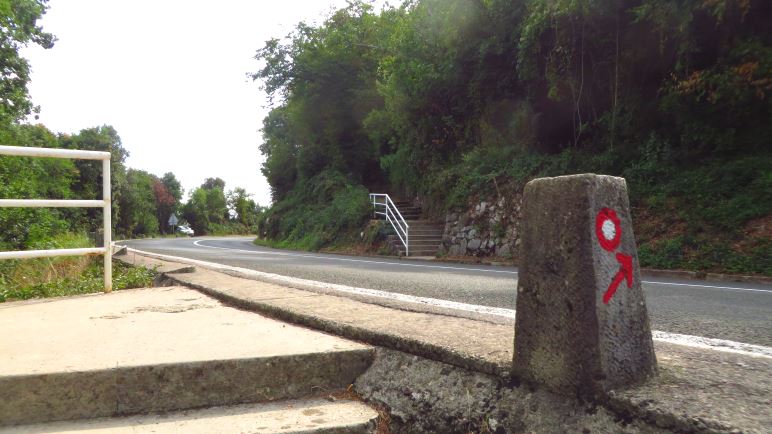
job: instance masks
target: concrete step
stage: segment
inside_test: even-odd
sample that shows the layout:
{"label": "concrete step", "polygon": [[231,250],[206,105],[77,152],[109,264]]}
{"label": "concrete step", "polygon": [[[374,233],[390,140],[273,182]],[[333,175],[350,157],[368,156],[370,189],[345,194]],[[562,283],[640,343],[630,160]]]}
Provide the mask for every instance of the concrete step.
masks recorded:
{"label": "concrete step", "polygon": [[[437,249],[431,250],[412,250],[411,248],[410,252],[409,257],[423,256],[428,257],[435,257],[437,254]],[[400,250],[400,255],[404,255],[404,250]]]}
{"label": "concrete step", "polygon": [[443,231],[437,230],[422,229],[418,230],[413,230],[411,227],[409,231],[408,231],[411,238],[414,236],[423,237],[433,237],[442,238],[443,234]]}
{"label": "concrete step", "polygon": [[30,302],[5,303],[0,306],[0,393],[0,426],[40,423],[61,420],[107,417],[299,398],[321,390],[343,390],[370,366],[373,351],[371,347],[283,323],[225,306],[203,294],[184,288],[173,287],[123,291],[97,295]]}
{"label": "concrete step", "polygon": [[417,242],[436,242],[440,243],[443,241],[443,237],[440,235],[419,235],[411,233],[409,239],[410,243]]}
{"label": "concrete step", "polygon": [[322,399],[310,399],[257,404],[251,404],[183,411],[161,414],[70,421],[12,427],[0,432],[8,434],[59,433],[86,434],[180,433],[193,434],[224,433],[362,433],[373,432],[378,414],[371,408],[358,402],[344,400],[333,402]]}
{"label": "concrete step", "polygon": [[443,231],[435,230],[415,230],[411,228],[408,232],[411,239],[415,237],[431,237],[438,238],[442,239],[443,235]]}
{"label": "concrete step", "polygon": [[411,251],[426,250],[432,250],[436,252],[439,249],[440,245],[439,243],[435,244],[436,243],[425,243],[421,244],[410,244],[409,246]]}

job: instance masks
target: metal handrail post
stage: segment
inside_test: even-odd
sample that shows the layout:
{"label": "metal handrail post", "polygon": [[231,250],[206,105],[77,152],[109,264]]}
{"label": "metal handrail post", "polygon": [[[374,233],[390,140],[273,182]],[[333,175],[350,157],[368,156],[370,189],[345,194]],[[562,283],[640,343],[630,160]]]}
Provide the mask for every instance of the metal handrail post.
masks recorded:
{"label": "metal handrail post", "polygon": [[103,199],[104,203],[103,212],[103,236],[105,252],[104,253],[104,276],[105,292],[112,292],[112,240],[111,209],[111,172],[110,159],[102,160],[103,176]]}

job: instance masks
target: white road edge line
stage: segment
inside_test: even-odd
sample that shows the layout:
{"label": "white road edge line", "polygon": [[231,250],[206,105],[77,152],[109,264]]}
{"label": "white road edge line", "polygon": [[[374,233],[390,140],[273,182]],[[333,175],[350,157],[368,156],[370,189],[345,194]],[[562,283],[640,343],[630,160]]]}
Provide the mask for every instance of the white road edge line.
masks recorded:
{"label": "white road edge line", "polygon": [[[502,308],[474,305],[431,298],[420,297],[365,288],[361,288],[297,278],[204,261],[142,251],[127,247],[127,251],[159,259],[195,265],[218,271],[228,271],[253,277],[257,280],[303,289],[315,288],[328,291],[334,291],[383,298],[403,302],[475,313],[499,316],[510,319],[515,319],[515,310]],[[772,347],[744,343],[726,340],[679,334],[654,330],[652,334],[654,340],[685,346],[739,354],[756,357],[772,358]]]}
{"label": "white road edge line", "polygon": [[642,281],[642,283],[676,286],[694,287],[714,289],[721,289],[756,292],[772,293],[772,290],[748,288],[731,287],[711,285],[697,284],[691,284],[670,282],[648,281]]}
{"label": "white road edge line", "polygon": [[[221,250],[226,250],[261,255],[266,255],[289,256],[341,261],[367,263],[400,266],[431,268],[457,270],[464,270],[494,273],[513,274],[517,275],[518,271],[513,271],[456,267],[418,264],[398,263],[382,261],[364,260],[313,255],[282,252],[262,251],[248,250],[205,245],[200,243],[207,240],[197,240],[192,243],[199,247]],[[772,293],[772,290],[709,285],[668,282],[642,280],[642,283],[650,284],[717,289]]]}
{"label": "white road edge line", "polygon": [[222,250],[234,251],[238,252],[262,255],[267,255],[288,256],[341,261],[348,262],[353,262],[400,266],[443,269],[487,272],[493,273],[512,274],[518,274],[517,271],[483,269],[460,267],[418,264],[398,263],[383,261],[365,260],[344,258],[292,253],[284,252],[262,251],[248,250],[211,246],[200,244],[203,241],[209,240],[197,240],[192,243],[199,247]]}

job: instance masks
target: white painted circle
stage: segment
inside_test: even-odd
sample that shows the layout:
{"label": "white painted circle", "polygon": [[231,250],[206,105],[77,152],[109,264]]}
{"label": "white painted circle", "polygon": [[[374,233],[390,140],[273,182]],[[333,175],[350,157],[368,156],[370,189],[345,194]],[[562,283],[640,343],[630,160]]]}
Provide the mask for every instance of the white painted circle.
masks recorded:
{"label": "white painted circle", "polygon": [[610,219],[606,219],[602,225],[602,231],[603,235],[606,240],[611,241],[616,237],[616,228],[614,223]]}

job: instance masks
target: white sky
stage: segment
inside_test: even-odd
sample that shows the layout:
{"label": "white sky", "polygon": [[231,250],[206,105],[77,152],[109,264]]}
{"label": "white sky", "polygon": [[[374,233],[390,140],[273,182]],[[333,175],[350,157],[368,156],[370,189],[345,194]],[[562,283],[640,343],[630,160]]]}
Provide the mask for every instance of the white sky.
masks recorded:
{"label": "white sky", "polygon": [[320,22],[333,6],[345,6],[345,0],[222,0],[217,2],[198,0],[53,0],[41,23],[45,30],[57,36],[58,42],[49,51],[33,46],[22,51],[33,67],[29,89],[33,102],[41,107],[39,122],[55,132],[76,133],[82,129],[108,124],[115,127],[129,153],[128,166],[160,175],[171,170],[180,179],[187,193],[201,184],[206,177],[220,177],[226,181],[226,190],[241,186],[254,195],[255,201],[264,206],[270,203],[269,187],[259,171],[263,159],[258,150],[262,120],[266,113],[267,100],[257,84],[246,78],[246,74],[257,70],[258,62],[252,57],[268,38],[285,36],[299,21]]}

